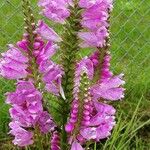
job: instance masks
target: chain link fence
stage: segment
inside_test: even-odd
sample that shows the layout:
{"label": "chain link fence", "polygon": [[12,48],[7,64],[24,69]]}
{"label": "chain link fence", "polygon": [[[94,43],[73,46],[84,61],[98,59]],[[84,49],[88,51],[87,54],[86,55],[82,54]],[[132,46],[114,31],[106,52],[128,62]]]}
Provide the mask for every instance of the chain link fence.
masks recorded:
{"label": "chain link fence", "polygon": [[[116,0],[114,3],[114,10],[112,14],[111,21],[111,41],[112,47],[111,45],[112,61],[112,68],[115,73],[123,72],[125,74],[126,86],[126,94],[125,103],[127,103],[129,107],[135,106],[137,102],[143,95],[143,101],[142,105],[143,109],[142,112],[148,114],[150,107],[150,61],[150,0]],[[21,39],[23,32],[23,20],[22,9],[20,0],[1,0],[0,3],[0,52],[7,50],[6,45],[9,43],[14,43]],[[7,129],[4,125],[9,119],[8,111],[8,107],[5,103],[5,98],[3,94],[14,89],[14,85],[12,81],[5,80],[0,78],[0,135],[2,136]],[[34,10],[34,14],[38,14],[38,9],[36,4],[38,0],[32,0]]]}

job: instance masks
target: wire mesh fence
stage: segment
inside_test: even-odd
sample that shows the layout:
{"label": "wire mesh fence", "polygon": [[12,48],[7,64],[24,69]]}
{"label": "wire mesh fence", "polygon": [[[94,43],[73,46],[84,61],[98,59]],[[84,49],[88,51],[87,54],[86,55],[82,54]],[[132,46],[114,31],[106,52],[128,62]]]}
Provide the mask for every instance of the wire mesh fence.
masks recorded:
{"label": "wire mesh fence", "polygon": [[[111,19],[111,42],[112,64],[112,68],[115,73],[122,72],[125,74],[126,86],[126,99],[129,105],[136,105],[136,103],[141,96],[143,96],[143,111],[147,111],[149,109],[148,106],[150,103],[150,42],[150,0],[116,0],[114,3],[114,8]],[[0,52],[7,50],[6,45],[9,43],[14,43],[21,39],[23,32],[23,20],[22,9],[20,0],[1,0],[0,3]],[[6,129],[4,125],[9,119],[8,111],[8,107],[5,103],[5,98],[4,93],[14,90],[14,86],[13,81],[4,80],[0,78],[0,134],[2,135]],[[36,4],[38,0],[32,0],[34,10],[34,14],[38,14],[38,9]]]}

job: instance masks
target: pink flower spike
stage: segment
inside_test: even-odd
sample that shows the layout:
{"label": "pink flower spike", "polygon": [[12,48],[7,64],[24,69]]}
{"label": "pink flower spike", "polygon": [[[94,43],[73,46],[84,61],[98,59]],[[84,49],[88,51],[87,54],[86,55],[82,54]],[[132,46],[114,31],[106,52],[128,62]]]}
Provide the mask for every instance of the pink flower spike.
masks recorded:
{"label": "pink flower spike", "polygon": [[39,20],[38,25],[38,27],[37,32],[46,40],[54,42],[61,42],[62,40],[55,31],[51,28],[45,23],[43,22],[45,21]]}

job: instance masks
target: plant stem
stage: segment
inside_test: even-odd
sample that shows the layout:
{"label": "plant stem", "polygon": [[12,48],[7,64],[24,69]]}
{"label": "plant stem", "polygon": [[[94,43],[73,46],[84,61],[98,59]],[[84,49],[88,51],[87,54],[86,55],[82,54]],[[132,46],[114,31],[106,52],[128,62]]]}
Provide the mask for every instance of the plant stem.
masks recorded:
{"label": "plant stem", "polygon": [[73,97],[74,78],[75,70],[76,63],[77,53],[79,50],[79,43],[77,34],[81,28],[80,21],[80,9],[77,3],[76,3],[73,5],[75,6],[70,8],[70,12],[71,12],[70,16],[67,20],[65,25],[64,26],[64,31],[62,36],[63,42],[62,41],[61,45],[62,55],[63,53],[61,60],[62,58],[62,63],[64,70],[65,74],[63,78],[63,87],[65,94],[67,102],[68,101],[72,101]]}
{"label": "plant stem", "polygon": [[94,146],[94,150],[97,150],[97,143],[95,141]]}
{"label": "plant stem", "polygon": [[37,146],[39,150],[44,150],[42,142],[41,134],[38,126],[36,126],[35,129],[36,138],[37,142]]}
{"label": "plant stem", "polygon": [[74,78],[75,73],[76,63],[77,54],[79,50],[79,42],[77,34],[81,28],[80,21],[81,16],[80,12],[81,12],[79,7],[78,4],[78,0],[75,0],[74,2],[74,6],[70,6],[70,16],[67,20],[65,25],[64,26],[64,31],[62,37],[63,41],[61,44],[62,55],[61,59],[62,61],[62,65],[64,69],[65,74],[62,81],[62,84],[64,91],[66,99],[67,100],[63,100],[64,102],[62,106],[63,109],[66,115],[64,116],[63,117],[62,122],[63,126],[62,133],[62,148],[60,149],[65,150],[66,150],[66,145],[65,147],[64,143],[67,143],[67,135],[65,131],[65,126],[69,112],[69,105],[70,103],[73,99]]}

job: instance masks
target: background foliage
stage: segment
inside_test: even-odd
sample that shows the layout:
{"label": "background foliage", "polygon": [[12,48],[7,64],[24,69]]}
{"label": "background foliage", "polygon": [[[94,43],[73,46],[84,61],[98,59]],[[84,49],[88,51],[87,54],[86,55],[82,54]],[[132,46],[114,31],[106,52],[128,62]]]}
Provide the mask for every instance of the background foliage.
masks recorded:
{"label": "background foliage", "polygon": [[[139,126],[143,123],[150,120],[150,14],[150,0],[115,0],[113,13],[111,19],[111,39],[112,47],[111,45],[112,61],[112,70],[116,73],[123,72],[125,75],[126,86],[125,84],[126,91],[126,95],[125,100],[114,104],[119,108],[118,115],[118,121],[120,114],[125,123],[118,125],[121,129],[120,135],[125,129],[124,125],[128,126],[133,117],[135,117],[131,124],[132,125]],[[23,31],[23,20],[22,9],[20,0],[1,0],[0,3],[0,52],[7,50],[6,45],[9,43],[14,43],[21,39]],[[4,103],[5,99],[4,94],[8,91],[12,91],[14,87],[13,81],[7,81],[0,78],[0,139],[7,138],[7,126],[9,119],[8,110],[8,106]],[[137,127],[134,128],[136,136],[134,136],[135,146],[133,146],[133,150],[137,146],[138,150],[146,149],[146,150],[150,149],[150,145],[147,144],[150,143],[150,124],[144,124],[140,130],[135,130]],[[38,9],[36,5],[37,0],[32,0],[34,10],[34,14],[38,14]],[[138,107],[138,111],[136,111],[136,117],[133,115],[138,104],[141,99],[140,107]],[[81,57],[89,53],[88,49],[87,51],[81,52]],[[115,134],[116,145],[118,144],[116,138],[120,136]],[[59,25],[56,29],[62,31]],[[57,56],[56,60],[58,60],[60,56]],[[129,134],[132,131],[128,130]],[[108,148],[105,144],[105,148],[108,149]],[[37,20],[38,18],[41,16],[37,16]]]}

